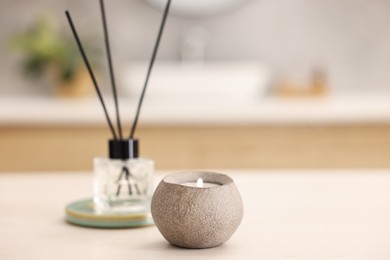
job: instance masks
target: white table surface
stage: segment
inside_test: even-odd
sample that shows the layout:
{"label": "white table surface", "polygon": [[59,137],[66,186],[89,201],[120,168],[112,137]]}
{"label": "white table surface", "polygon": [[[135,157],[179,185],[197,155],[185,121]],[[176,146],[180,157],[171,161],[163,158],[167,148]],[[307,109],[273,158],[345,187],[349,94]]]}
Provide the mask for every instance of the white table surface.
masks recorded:
{"label": "white table surface", "polygon": [[[66,223],[64,219],[64,206],[71,201],[90,196],[91,190],[91,174],[83,173],[58,173],[0,174],[0,260],[17,259],[209,259],[318,259],[343,260],[349,259],[390,260],[390,170],[343,170],[321,171],[317,170],[293,171],[286,170],[282,171],[225,171],[234,178],[243,198],[245,209],[244,219],[240,227],[230,240],[220,247],[201,250],[190,250],[177,248],[168,244],[159,233],[156,227],[114,230],[86,228],[74,226]],[[161,174],[156,177],[156,182],[161,178]]]}

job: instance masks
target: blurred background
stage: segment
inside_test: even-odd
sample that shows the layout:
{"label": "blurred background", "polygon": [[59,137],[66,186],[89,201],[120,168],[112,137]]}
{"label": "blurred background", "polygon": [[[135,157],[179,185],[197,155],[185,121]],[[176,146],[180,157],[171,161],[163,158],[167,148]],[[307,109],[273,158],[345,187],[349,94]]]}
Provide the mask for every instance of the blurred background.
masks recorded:
{"label": "blurred background", "polygon": [[[149,86],[136,135],[141,141],[141,155],[155,160],[157,169],[222,168],[370,168],[390,167],[390,72],[390,2],[383,0],[234,0],[198,1],[172,0],[172,14],[168,19]],[[0,171],[66,171],[91,170],[93,157],[107,155],[107,140],[111,137],[103,113],[68,26],[64,11],[70,11],[89,57],[93,64],[113,119],[114,113],[104,49],[103,33],[98,0],[52,0],[0,0]],[[122,121],[128,134],[159,26],[165,0],[113,0],[106,3],[111,45],[118,88]]]}

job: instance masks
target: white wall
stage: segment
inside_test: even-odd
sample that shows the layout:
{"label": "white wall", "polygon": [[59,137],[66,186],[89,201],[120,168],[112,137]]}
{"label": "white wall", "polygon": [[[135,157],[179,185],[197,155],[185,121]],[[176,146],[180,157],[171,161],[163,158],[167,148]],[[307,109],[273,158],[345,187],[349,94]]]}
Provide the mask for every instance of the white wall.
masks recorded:
{"label": "white wall", "polygon": [[[321,66],[328,71],[334,92],[349,95],[361,93],[390,93],[390,20],[390,1],[384,0],[254,0],[239,10],[219,17],[200,19],[169,18],[158,59],[178,59],[180,55],[180,44],[183,31],[194,25],[201,25],[210,31],[212,37],[206,53],[207,59],[257,59],[263,61],[279,75],[297,78],[307,73],[311,66]],[[22,30],[40,14],[50,12],[53,17],[59,19],[67,31],[66,22],[63,10],[70,9],[82,35],[93,34],[101,36],[102,32],[99,11],[98,1],[88,0],[0,0],[0,34],[1,48],[0,71],[0,95],[32,95],[46,92],[40,84],[20,77],[17,62],[19,57],[10,54],[6,47],[7,38],[14,33]],[[136,59],[149,58],[161,17],[161,14],[138,0],[111,0],[106,3],[111,32],[111,38],[116,67]]]}

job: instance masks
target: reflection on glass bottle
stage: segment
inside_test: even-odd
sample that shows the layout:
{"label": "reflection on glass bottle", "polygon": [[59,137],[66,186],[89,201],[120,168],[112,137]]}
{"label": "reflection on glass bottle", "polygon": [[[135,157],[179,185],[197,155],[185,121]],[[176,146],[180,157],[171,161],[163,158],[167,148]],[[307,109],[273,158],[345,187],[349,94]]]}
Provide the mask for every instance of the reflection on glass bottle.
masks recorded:
{"label": "reflection on glass bottle", "polygon": [[127,185],[129,195],[133,195],[132,185],[134,186],[136,194],[140,195],[142,194],[137,183],[130,180],[132,179],[129,178],[133,178],[129,170],[126,166],[123,166],[121,172],[117,181],[118,189],[117,188],[116,196],[119,196],[121,189],[123,185]]}

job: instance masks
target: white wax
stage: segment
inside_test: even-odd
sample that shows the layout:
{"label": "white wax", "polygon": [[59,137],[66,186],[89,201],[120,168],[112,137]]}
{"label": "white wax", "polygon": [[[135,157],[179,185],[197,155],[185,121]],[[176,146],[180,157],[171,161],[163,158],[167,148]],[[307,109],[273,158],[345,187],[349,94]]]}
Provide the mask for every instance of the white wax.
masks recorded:
{"label": "white wax", "polygon": [[182,183],[182,185],[190,187],[204,188],[208,188],[212,187],[221,186],[215,183],[211,183],[203,182],[203,180],[204,179],[200,178],[195,182],[192,182]]}

